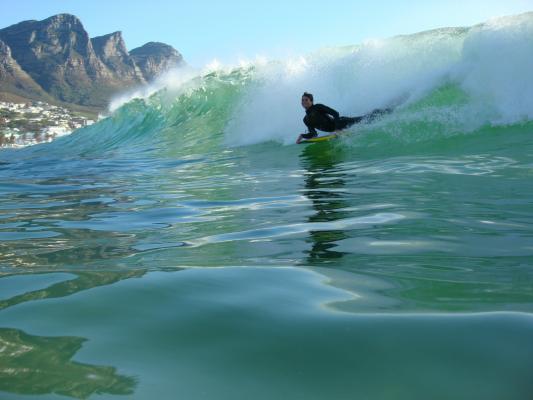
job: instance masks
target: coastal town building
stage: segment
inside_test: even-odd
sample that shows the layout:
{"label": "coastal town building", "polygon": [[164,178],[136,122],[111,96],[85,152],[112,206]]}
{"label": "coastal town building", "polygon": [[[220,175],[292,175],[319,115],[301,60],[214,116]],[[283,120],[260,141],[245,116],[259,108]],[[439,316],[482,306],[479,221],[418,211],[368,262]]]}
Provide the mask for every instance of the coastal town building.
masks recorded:
{"label": "coastal town building", "polygon": [[0,147],[21,147],[51,141],[58,137],[67,135],[71,133],[75,130],[92,124],[94,121],[84,116],[76,114],[69,110],[63,107],[53,105],[40,101],[25,103],[18,103],[4,102],[0,101]]}

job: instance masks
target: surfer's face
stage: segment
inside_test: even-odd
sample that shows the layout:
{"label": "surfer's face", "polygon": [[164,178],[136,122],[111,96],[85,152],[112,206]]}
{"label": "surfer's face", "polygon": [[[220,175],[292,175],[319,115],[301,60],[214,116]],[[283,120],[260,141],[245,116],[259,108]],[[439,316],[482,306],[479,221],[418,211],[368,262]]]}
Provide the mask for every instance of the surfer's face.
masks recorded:
{"label": "surfer's face", "polygon": [[304,108],[307,109],[313,105],[312,101],[306,96],[302,96],[301,103]]}

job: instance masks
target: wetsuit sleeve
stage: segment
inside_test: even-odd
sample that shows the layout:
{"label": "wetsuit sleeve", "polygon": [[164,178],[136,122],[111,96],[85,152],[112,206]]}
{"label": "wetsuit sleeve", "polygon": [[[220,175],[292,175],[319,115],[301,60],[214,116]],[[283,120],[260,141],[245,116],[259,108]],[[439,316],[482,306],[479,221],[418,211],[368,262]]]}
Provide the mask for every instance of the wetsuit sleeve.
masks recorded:
{"label": "wetsuit sleeve", "polygon": [[319,110],[319,111],[330,115],[336,120],[339,118],[339,113],[335,110],[329,107],[322,104],[318,104],[314,106]]}
{"label": "wetsuit sleeve", "polygon": [[315,128],[309,124],[308,119],[306,118],[304,118],[303,121],[307,128],[309,133],[314,134],[312,135],[317,135],[317,132]]}

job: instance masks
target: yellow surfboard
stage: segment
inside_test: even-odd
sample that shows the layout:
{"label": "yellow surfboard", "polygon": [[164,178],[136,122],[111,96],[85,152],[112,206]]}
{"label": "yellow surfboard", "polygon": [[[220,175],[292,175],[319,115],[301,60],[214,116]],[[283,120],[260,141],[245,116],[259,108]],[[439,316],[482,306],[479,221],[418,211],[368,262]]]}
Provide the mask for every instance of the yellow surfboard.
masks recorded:
{"label": "yellow surfboard", "polygon": [[331,133],[331,134],[319,136],[312,138],[308,139],[304,139],[299,142],[299,144],[310,143],[315,143],[319,142],[328,141],[334,139],[338,137],[338,133]]}

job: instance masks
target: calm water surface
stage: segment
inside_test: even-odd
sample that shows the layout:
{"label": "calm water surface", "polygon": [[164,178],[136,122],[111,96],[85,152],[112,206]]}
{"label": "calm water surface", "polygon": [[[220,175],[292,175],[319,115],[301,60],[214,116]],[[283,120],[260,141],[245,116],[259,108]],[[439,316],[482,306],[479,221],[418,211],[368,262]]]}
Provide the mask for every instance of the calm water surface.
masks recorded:
{"label": "calm water surface", "polygon": [[4,152],[0,171],[0,393],[2,399],[110,398],[257,399],[530,399],[533,393],[533,232],[532,181],[533,149],[526,132],[516,132],[511,136],[494,133],[489,141],[474,137],[443,141],[438,152],[425,145],[398,146],[393,151],[347,141],[303,147],[266,144],[187,155],[161,147],[140,154],[106,153],[100,156],[65,156],[52,144],[48,151]]}

